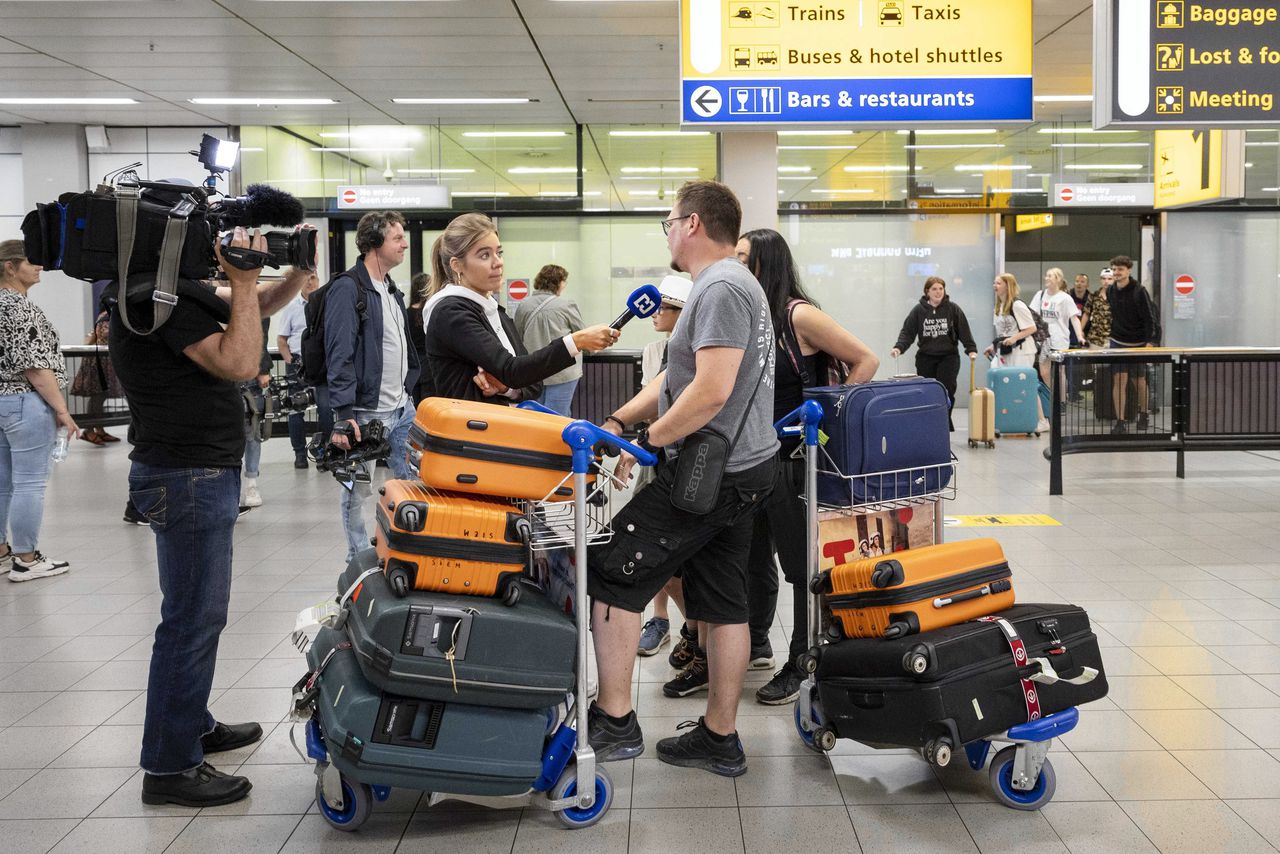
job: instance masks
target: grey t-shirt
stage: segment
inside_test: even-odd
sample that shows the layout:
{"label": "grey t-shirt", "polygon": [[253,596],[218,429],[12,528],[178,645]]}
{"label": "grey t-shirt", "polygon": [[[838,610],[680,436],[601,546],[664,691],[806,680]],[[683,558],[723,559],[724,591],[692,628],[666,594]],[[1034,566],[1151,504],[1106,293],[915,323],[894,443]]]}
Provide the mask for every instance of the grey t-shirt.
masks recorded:
{"label": "grey t-shirt", "polygon": [[[726,258],[707,267],[693,283],[691,294],[675,326],[667,348],[668,364],[659,403],[660,416],[694,379],[696,351],[706,347],[727,347],[745,350],[730,398],[708,425],[731,440],[742,424],[741,434],[731,450],[726,470],[732,472],[743,471],[763,462],[776,453],[780,445],[772,424],[776,348],[770,315],[762,287],[746,267],[734,258]],[[667,448],[668,454],[678,454],[678,448]]]}

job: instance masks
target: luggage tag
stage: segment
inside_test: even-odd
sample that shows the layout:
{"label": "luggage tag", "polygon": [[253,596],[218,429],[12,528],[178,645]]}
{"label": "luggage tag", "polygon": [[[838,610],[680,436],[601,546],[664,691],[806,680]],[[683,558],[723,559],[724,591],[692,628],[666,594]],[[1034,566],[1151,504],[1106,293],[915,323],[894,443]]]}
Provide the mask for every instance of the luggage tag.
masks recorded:
{"label": "luggage tag", "polygon": [[293,644],[304,655],[314,640],[319,628],[325,626],[338,630],[342,629],[349,613],[348,603],[365,579],[375,573],[382,571],[380,566],[375,566],[363,572],[347,590],[335,600],[324,602],[302,610],[297,616],[294,629],[290,636]]}

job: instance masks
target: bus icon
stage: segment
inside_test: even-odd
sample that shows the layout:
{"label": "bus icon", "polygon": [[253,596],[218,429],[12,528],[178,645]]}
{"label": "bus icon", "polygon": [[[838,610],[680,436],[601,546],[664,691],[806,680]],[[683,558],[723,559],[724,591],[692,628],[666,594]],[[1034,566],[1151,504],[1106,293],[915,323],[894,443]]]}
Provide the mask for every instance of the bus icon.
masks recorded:
{"label": "bus icon", "polygon": [[748,67],[750,64],[751,53],[749,48],[741,47],[734,49],[733,56],[733,64],[735,68],[742,67]]}
{"label": "bus icon", "polygon": [[763,66],[765,65],[778,66],[778,56],[776,50],[757,50],[756,55],[756,64]]}

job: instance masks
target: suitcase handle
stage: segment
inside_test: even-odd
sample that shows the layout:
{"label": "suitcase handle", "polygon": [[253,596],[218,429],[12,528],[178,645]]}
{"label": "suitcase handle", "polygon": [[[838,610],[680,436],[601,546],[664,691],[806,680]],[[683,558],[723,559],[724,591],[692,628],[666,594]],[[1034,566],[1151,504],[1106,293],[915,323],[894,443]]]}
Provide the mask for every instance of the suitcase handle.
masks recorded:
{"label": "suitcase handle", "polygon": [[934,598],[932,605],[936,609],[940,609],[950,605],[972,600],[985,596],[1007,591],[1012,586],[1008,580],[1001,580],[982,587],[945,597]]}

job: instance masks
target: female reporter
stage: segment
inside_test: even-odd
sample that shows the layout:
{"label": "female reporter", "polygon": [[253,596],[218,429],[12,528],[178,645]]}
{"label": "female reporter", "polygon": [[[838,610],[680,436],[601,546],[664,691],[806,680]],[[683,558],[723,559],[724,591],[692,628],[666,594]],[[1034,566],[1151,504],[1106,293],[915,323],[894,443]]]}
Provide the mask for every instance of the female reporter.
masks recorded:
{"label": "female reporter", "polygon": [[40,308],[28,299],[28,290],[39,282],[42,268],[28,262],[22,240],[0,241],[0,550],[0,572],[7,571],[10,581],[24,581],[66,573],[70,563],[47,558],[36,548],[44,509],[44,497],[58,428],[67,429],[69,439],[77,435],[78,427],[70,415],[61,391],[68,384],[58,334]]}
{"label": "female reporter", "polygon": [[559,337],[531,354],[527,351],[511,319],[493,296],[504,285],[502,249],[493,221],[481,213],[467,213],[454,219],[432,245],[431,260],[435,281],[443,285],[422,310],[428,369],[431,375],[430,391],[433,396],[490,401],[501,405],[539,398],[543,380],[573,365],[580,351],[606,349],[618,339],[619,332],[601,324]]}
{"label": "female reporter", "polygon": [[[770,309],[775,340],[774,419],[782,418],[802,404],[804,388],[827,385],[833,369],[842,363],[850,366],[847,374],[837,378],[842,383],[857,383],[871,380],[880,364],[873,351],[810,300],[800,284],[792,254],[784,238],[772,229],[759,229],[744,234],[737,245],[737,255],[760,282]],[[807,575],[804,536],[805,512],[800,496],[804,488],[804,463],[791,457],[797,443],[792,438],[783,441],[774,489],[758,516],[748,557],[748,592],[752,667],[770,666],[772,655],[768,634],[775,612],[778,588],[775,550],[784,576],[793,589],[793,629],[787,658],[772,680],[756,692],[757,702],[770,705],[789,704],[798,694],[802,676],[794,664],[796,656],[807,649]]]}

